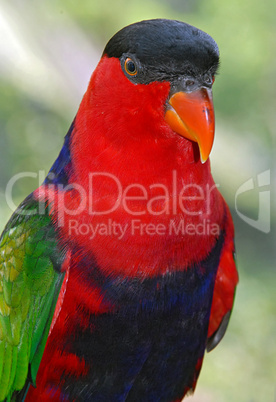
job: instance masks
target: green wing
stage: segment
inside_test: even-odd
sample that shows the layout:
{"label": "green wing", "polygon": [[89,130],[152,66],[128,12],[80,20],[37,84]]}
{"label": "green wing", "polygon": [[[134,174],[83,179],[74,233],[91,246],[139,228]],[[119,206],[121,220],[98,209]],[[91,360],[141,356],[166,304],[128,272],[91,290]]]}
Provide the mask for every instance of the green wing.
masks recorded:
{"label": "green wing", "polygon": [[14,391],[19,391],[27,386],[27,378],[34,384],[47,339],[57,300],[64,276],[60,271],[64,253],[59,250],[55,230],[47,211],[38,211],[38,203],[30,196],[25,200],[14,214],[5,229],[0,239],[0,401],[6,400],[10,401]]}

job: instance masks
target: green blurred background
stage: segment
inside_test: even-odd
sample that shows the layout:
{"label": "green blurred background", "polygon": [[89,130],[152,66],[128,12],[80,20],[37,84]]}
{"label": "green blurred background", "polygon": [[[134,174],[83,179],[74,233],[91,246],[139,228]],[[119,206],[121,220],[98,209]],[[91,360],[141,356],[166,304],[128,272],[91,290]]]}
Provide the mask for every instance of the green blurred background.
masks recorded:
{"label": "green blurred background", "polygon": [[[40,173],[40,177],[25,178],[16,182],[13,188],[13,200],[16,205],[38,185],[56,157],[68,128],[76,112],[92,72],[96,65],[106,42],[117,30],[130,23],[147,18],[169,18],[182,20],[196,26],[209,33],[218,43],[221,54],[221,69],[214,86],[214,99],[216,114],[216,138],[211,157],[214,177],[231,208],[236,228],[236,244],[240,283],[237,291],[235,305],[227,335],[217,349],[206,356],[199,382],[192,401],[211,402],[238,401],[276,401],[276,323],[275,222],[274,197],[275,166],[274,162],[276,113],[276,59],[275,0],[258,1],[180,0],[121,0],[115,1],[83,0],[79,2],[68,0],[49,0],[44,2],[31,0],[19,1],[1,0],[0,9],[0,226],[1,230],[12,211],[6,201],[5,192],[9,181],[16,173],[25,172]],[[257,175],[269,170],[271,184],[260,189],[270,193],[271,205],[269,209],[269,197],[259,206],[270,221],[269,233],[265,233],[249,225],[239,216],[235,207],[235,195],[242,184],[253,178],[255,188],[239,195],[237,199],[237,208],[240,213],[254,220],[258,220],[259,202],[259,192],[257,186]]]}

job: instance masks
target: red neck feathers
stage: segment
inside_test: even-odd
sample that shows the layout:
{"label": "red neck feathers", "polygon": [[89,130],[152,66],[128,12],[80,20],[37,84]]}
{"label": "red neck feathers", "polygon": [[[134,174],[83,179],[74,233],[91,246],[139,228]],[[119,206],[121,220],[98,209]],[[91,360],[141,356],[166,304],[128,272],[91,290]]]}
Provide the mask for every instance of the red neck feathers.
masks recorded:
{"label": "red neck feathers", "polygon": [[[169,82],[156,82],[146,85],[132,83],[123,73],[118,59],[103,57],[93,75],[76,117],[74,130],[71,139],[72,175],[70,180],[73,186],[77,184],[76,190],[66,192],[64,198],[66,205],[66,214],[62,205],[54,208],[54,213],[61,226],[61,234],[67,241],[77,243],[87,254],[91,252],[99,265],[103,270],[124,275],[153,275],[186,268],[206,257],[211,250],[220,232],[224,213],[223,200],[215,186],[210,171],[209,160],[204,165],[200,161],[197,145],[173,132],[164,119],[166,102],[170,89]],[[67,212],[78,209],[76,213]]]}

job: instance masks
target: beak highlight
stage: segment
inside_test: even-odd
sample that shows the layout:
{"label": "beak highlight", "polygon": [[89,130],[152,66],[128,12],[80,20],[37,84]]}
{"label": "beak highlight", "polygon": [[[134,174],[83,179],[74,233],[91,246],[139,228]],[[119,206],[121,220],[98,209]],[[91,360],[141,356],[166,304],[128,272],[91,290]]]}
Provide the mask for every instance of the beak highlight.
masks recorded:
{"label": "beak highlight", "polygon": [[205,163],[207,161],[213,145],[215,127],[214,110],[211,91],[205,88],[201,88],[193,92],[188,93],[184,92],[176,92],[170,97],[168,102],[169,104],[165,114],[165,120],[174,131],[187,139],[197,142],[200,152],[201,163]]}

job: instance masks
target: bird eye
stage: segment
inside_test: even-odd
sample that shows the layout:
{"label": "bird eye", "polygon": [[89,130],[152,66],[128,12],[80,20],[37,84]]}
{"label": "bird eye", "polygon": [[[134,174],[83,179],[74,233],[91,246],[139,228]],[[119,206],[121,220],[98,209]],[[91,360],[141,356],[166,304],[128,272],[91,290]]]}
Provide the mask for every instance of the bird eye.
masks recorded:
{"label": "bird eye", "polygon": [[137,69],[135,64],[131,58],[126,58],[124,65],[125,70],[129,75],[134,76],[137,74]]}

